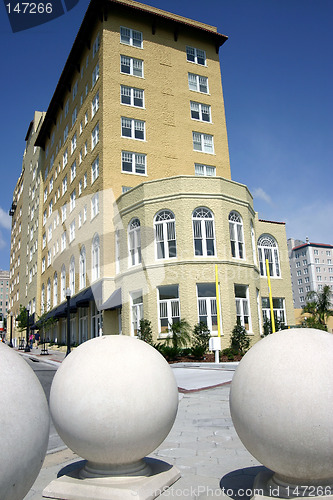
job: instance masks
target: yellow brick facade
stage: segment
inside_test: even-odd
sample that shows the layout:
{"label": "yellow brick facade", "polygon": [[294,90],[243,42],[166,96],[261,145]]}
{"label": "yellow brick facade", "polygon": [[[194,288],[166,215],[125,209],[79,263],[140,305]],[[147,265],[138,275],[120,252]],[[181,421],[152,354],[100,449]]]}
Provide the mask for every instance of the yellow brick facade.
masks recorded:
{"label": "yellow brick facade", "polygon": [[[213,27],[134,2],[111,0],[110,10],[96,11],[91,3],[57,86],[36,142],[43,149],[41,209],[39,227],[41,244],[38,251],[41,280],[36,313],[48,311],[59,320],[48,335],[55,340],[64,342],[66,333],[65,312],[65,289],[71,288],[73,309],[71,328],[72,342],[79,343],[101,333],[131,334],[133,327],[132,292],[143,290],[143,316],[151,320],[155,337],[160,336],[159,286],[178,285],[180,315],[193,325],[199,321],[197,284],[214,283],[215,263],[218,267],[223,335],[227,344],[236,319],[235,284],[245,286],[250,309],[251,323],[249,334],[257,341],[262,331],[261,298],[267,281],[259,273],[256,243],[259,234],[267,231],[277,242],[281,257],[281,278],[274,280],[273,294],[284,299],[287,323],[293,317],[288,258],[284,262],[286,243],[284,226],[259,221],[253,209],[253,199],[247,187],[231,180],[225,115],[218,50],[226,38]],[[177,256],[169,259],[157,259],[154,218],[160,210],[171,210],[175,217]],[[194,254],[192,213],[198,207],[209,209],[214,219],[214,255],[200,256]],[[242,258],[234,258],[231,254],[228,216],[235,210],[241,219],[244,237]],[[134,267],[130,265],[128,227],[133,218],[140,219],[142,262]],[[112,293],[121,288],[122,307],[101,308]],[[133,106],[133,95],[137,88],[144,99]],[[130,95],[130,103],[122,101],[122,86]],[[143,45],[131,43],[140,33]],[[121,37],[123,27],[131,41]],[[90,294],[89,301],[80,300],[85,294]]]}

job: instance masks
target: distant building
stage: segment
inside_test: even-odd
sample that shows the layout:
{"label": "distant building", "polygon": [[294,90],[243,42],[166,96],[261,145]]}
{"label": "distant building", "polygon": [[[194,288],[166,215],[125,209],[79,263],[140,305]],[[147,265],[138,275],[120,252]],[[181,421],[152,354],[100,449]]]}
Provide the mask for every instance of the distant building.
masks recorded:
{"label": "distant building", "polygon": [[0,271],[0,312],[1,320],[3,320],[7,315],[8,306],[9,302],[9,271],[1,270]]}
{"label": "distant building", "polygon": [[294,305],[295,309],[303,308],[306,303],[306,297],[308,292],[313,291],[322,291],[325,285],[329,285],[333,292],[333,245],[329,244],[311,243],[307,237],[306,242],[291,238],[287,240],[288,246]]}
{"label": "distant building", "polygon": [[[166,338],[170,324],[184,318],[193,326],[200,321],[205,322],[212,334],[217,336],[217,314],[221,313],[223,346],[229,345],[231,332],[237,321],[243,325],[254,342],[261,338],[264,319],[270,316],[265,260],[268,260],[272,286],[274,314],[285,323],[294,324],[294,317],[285,227],[284,223],[259,220],[253,206],[253,197],[246,186],[231,180],[227,135],[218,50],[227,38],[211,26],[129,0],[109,0],[101,10],[98,1],[92,0],[61,75],[45,116],[35,133],[34,148],[26,151],[22,173],[16,189],[12,234],[11,277],[12,309],[29,303],[38,316],[45,311],[57,321],[48,334],[54,341],[63,343],[66,339],[66,295],[71,295],[71,334],[73,343],[80,343],[103,333],[136,335],[141,319],[150,319],[155,338]],[[32,199],[34,180],[30,177],[37,162],[30,154],[39,156],[40,176],[37,233],[35,217],[37,206]],[[215,265],[218,265],[219,302],[216,297]],[[38,125],[35,119],[29,137]],[[16,234],[21,226],[22,236]]]}

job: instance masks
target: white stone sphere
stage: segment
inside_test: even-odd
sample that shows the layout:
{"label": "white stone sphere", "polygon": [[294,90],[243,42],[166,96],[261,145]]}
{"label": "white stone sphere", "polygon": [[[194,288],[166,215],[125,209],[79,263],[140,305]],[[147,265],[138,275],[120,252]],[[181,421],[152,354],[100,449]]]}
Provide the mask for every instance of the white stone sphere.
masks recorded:
{"label": "white stone sphere", "polygon": [[0,496],[1,500],[22,500],[28,492],[36,479],[41,468],[47,449],[49,434],[49,424],[50,420],[48,406],[44,392],[38,379],[27,363],[19,354],[3,343],[0,343],[0,437]]}
{"label": "white stone sphere", "polygon": [[155,449],[167,436],[174,422],[178,406],[178,390],[174,375],[168,364],[158,351],[143,341],[127,336],[106,335],[92,339],[82,344],[65,359],[55,375],[51,388],[50,401],[51,414],[56,428],[61,438],[75,453],[84,458],[96,468],[108,468],[108,465],[125,466],[140,460]]}
{"label": "white stone sphere", "polygon": [[261,463],[275,472],[275,478],[283,482],[305,485],[312,484],[331,483],[333,478],[333,420],[332,416],[333,400],[333,335],[320,330],[301,328],[281,331],[268,336],[257,343],[248,351],[236,369],[231,386],[230,401],[231,416],[236,430],[241,440],[250,453]]}

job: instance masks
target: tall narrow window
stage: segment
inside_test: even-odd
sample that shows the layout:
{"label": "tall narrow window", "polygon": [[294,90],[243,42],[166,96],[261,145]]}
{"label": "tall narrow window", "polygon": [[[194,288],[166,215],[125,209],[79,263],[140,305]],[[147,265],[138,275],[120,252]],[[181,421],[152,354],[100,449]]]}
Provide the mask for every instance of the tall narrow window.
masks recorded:
{"label": "tall narrow window", "polygon": [[253,260],[255,265],[257,265],[257,261],[255,243],[255,233],[253,223],[251,219],[250,225],[251,235],[251,239],[253,255]]}
{"label": "tall narrow window", "polygon": [[242,220],[240,216],[237,212],[233,211],[229,213],[229,231],[230,235],[231,251],[232,257],[240,259],[245,259],[244,250],[244,246],[243,225]]}
{"label": "tall narrow window", "polygon": [[214,220],[212,212],[208,209],[204,207],[201,207],[194,210],[192,217],[193,226],[194,244],[194,251],[196,256],[215,256],[215,245],[214,224]]}
{"label": "tall narrow window", "polygon": [[55,307],[57,305],[58,301],[58,281],[57,272],[54,273],[53,282],[53,307]]}
{"label": "tall narrow window", "polygon": [[176,242],[175,219],[174,214],[169,210],[161,210],[155,217],[155,230],[156,252],[157,259],[173,258],[177,256]]}
{"label": "tall narrow window", "polygon": [[72,256],[70,260],[69,275],[69,285],[71,292],[71,296],[74,296],[75,294],[75,263],[74,256]]}
{"label": "tall narrow window", "polygon": [[138,218],[136,218],[131,220],[128,229],[128,234],[129,256],[129,265],[132,266],[138,265],[141,261],[141,241],[140,226],[140,222]]}
{"label": "tall narrow window", "polygon": [[159,327],[160,333],[168,333],[169,329],[169,325],[180,321],[180,310],[179,293],[179,289],[178,285],[169,285],[165,286],[158,287],[159,301]]}
{"label": "tall narrow window", "polygon": [[47,282],[47,302],[46,304],[47,310],[50,310],[51,306],[51,282],[50,277]]}
{"label": "tall narrow window", "polygon": [[132,336],[136,336],[140,327],[140,322],[143,318],[143,301],[142,290],[139,291],[130,293],[131,301],[131,323],[132,327],[131,330],[131,334]]}
{"label": "tall narrow window", "polygon": [[41,290],[41,313],[43,314],[45,311],[45,286],[43,283]]}
{"label": "tall narrow window", "polygon": [[95,234],[95,235],[92,242],[92,281],[99,279],[100,275],[100,242],[98,234]]}
{"label": "tall narrow window", "polygon": [[197,284],[198,310],[199,321],[205,324],[212,334],[217,332],[217,310],[216,291],[216,287],[215,283],[205,283],[203,284]]}
{"label": "tall narrow window", "polygon": [[61,269],[61,301],[65,300],[66,296],[66,272],[64,264]]}
{"label": "tall narrow window", "polygon": [[260,272],[261,276],[267,276],[266,267],[266,259],[268,260],[269,268],[269,272],[271,277],[281,277],[279,260],[278,247],[276,240],[272,236],[267,234],[264,234],[259,237],[258,242],[258,252]]}
{"label": "tall narrow window", "polygon": [[237,285],[237,283],[234,287],[235,292],[236,312],[236,319],[238,324],[244,327],[247,331],[251,331],[252,329],[250,312],[249,297],[249,291],[248,286],[244,285]]}
{"label": "tall narrow window", "polygon": [[80,289],[82,289],[86,287],[86,253],[85,246],[82,246],[81,251],[80,249],[79,268],[79,285]]}

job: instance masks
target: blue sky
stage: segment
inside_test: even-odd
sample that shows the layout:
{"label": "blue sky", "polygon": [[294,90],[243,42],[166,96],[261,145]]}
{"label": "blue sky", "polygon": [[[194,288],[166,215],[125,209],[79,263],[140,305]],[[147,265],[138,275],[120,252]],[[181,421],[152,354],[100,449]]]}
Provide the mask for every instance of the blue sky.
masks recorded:
{"label": "blue sky", "polygon": [[[230,155],[232,179],[247,185],[254,196],[254,206],[262,219],[286,222],[287,236],[305,240],[306,235],[312,242],[333,243],[333,178],[332,174],[333,152],[333,71],[332,58],[333,36],[333,0],[176,0],[149,0],[144,3],[213,25],[230,39],[220,48],[220,56]],[[21,171],[26,132],[35,110],[46,111],[89,1],[81,0],[70,12],[42,26],[13,34],[3,5],[0,9],[0,38],[3,72],[1,80],[2,111],[1,130],[1,179],[2,185],[0,201],[0,269],[9,269],[10,235],[10,219],[8,214],[16,181]]]}

